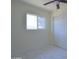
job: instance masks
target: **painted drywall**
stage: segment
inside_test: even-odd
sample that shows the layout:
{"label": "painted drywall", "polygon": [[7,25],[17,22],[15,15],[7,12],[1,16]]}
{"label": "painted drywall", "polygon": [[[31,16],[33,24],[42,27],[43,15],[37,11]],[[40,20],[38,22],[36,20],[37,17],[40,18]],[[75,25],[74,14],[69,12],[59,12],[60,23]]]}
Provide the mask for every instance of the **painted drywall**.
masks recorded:
{"label": "painted drywall", "polygon": [[[12,0],[12,1],[11,5],[12,3],[11,7],[11,52],[12,56],[22,56],[28,52],[26,51],[28,51],[40,48],[48,45],[49,43],[48,42],[49,36],[48,38],[48,34],[49,30],[48,32],[49,28],[48,30],[49,26],[50,25],[47,25],[48,24],[50,23],[48,21],[50,17],[50,12],[49,12],[46,10],[33,6],[27,3],[22,2],[14,0]],[[37,30],[33,31],[35,30],[31,31],[27,31],[26,26],[26,13],[36,14],[37,15],[46,17],[46,23],[47,21],[46,25],[46,28],[45,30]]]}
{"label": "painted drywall", "polygon": [[55,39],[57,43],[57,46],[58,44],[61,48],[62,47],[66,49],[67,43],[67,33],[66,35],[67,31],[67,21],[66,14],[64,14],[58,17],[54,18],[55,19],[54,22],[54,29]]}
{"label": "painted drywall", "polygon": [[[52,16],[52,21],[51,19],[52,23],[52,30],[53,28],[52,33],[55,35],[51,35],[55,37],[54,38],[55,45],[60,47],[66,49],[67,45],[67,6],[66,5],[64,6],[60,9],[59,10],[55,10]],[[53,42],[53,41],[52,40],[52,42]]]}

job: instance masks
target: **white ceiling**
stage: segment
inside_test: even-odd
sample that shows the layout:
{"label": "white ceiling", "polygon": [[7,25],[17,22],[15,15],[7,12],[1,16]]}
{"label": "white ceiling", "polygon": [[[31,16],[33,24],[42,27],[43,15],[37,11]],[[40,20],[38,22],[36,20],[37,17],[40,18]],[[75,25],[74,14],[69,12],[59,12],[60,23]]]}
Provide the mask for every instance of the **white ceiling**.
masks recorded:
{"label": "white ceiling", "polygon": [[[56,2],[49,4],[45,6],[43,4],[48,2],[53,0],[22,0],[20,1],[25,2],[33,5],[39,7],[43,8],[49,11],[53,11],[51,10],[56,9]],[[62,3],[60,3],[61,9],[64,5],[65,8],[66,4]]]}

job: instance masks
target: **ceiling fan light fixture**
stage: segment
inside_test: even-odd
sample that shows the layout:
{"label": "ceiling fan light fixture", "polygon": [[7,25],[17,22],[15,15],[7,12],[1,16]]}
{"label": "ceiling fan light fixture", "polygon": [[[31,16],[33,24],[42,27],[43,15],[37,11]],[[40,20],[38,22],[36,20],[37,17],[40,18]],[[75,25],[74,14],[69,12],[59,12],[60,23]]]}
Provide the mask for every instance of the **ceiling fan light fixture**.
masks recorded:
{"label": "ceiling fan light fixture", "polygon": [[57,6],[57,9],[61,9],[60,8],[59,4],[55,5]]}
{"label": "ceiling fan light fixture", "polygon": [[56,1],[56,5],[57,9],[60,9],[60,5],[59,7],[60,2],[58,1]]}

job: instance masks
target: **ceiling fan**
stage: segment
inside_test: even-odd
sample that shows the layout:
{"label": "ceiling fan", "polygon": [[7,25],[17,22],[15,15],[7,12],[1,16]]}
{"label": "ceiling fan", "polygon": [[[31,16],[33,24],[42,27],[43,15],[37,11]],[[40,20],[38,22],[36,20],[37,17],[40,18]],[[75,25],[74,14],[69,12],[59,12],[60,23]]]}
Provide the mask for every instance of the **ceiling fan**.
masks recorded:
{"label": "ceiling fan", "polygon": [[67,3],[67,0],[52,0],[54,1],[50,1],[42,5],[47,5],[51,3],[56,2],[57,4],[56,3],[57,9],[60,9],[60,5],[59,7],[60,2],[63,3]]}

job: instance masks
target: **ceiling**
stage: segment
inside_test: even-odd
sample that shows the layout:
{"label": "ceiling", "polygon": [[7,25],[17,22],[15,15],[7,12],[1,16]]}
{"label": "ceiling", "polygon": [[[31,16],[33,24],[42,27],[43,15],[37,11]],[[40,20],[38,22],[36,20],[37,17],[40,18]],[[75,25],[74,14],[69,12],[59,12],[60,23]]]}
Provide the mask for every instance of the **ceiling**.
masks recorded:
{"label": "ceiling", "polygon": [[[49,4],[45,6],[43,4],[48,2],[53,0],[22,0],[20,1],[25,2],[35,6],[40,7],[49,11],[51,11],[55,9],[56,9],[56,2]],[[61,9],[64,5],[65,8],[66,4],[62,3],[60,3],[60,7]]]}

